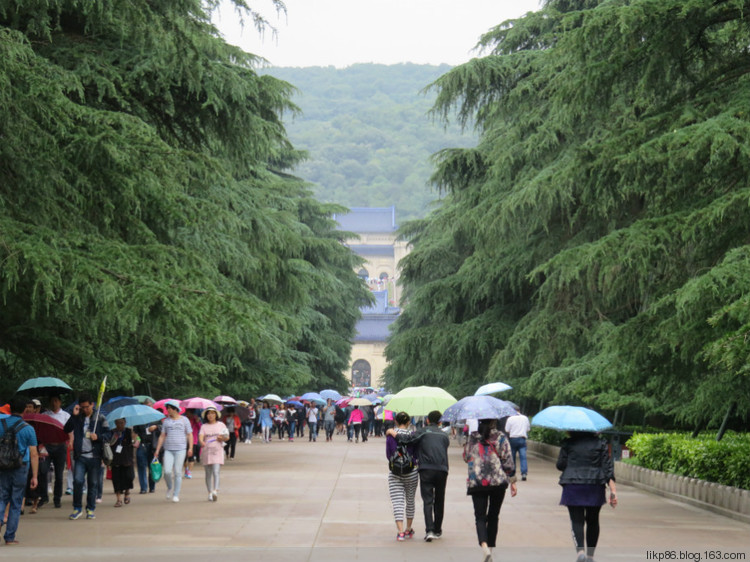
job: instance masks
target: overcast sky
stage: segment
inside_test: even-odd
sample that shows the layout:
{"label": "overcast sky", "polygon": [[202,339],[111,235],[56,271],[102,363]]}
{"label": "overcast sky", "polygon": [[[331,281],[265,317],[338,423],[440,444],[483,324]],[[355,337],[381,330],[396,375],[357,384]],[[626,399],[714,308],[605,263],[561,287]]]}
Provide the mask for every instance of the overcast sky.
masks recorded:
{"label": "overcast sky", "polygon": [[214,21],[229,42],[267,59],[274,66],[330,66],[343,67],[362,62],[393,64],[405,62],[458,65],[478,54],[471,51],[482,34],[501,22],[539,9],[539,0],[285,0],[288,14],[277,15],[269,0],[252,0],[248,3],[266,18],[278,31],[276,39],[267,32],[263,38],[251,24],[243,30],[234,11],[226,6],[215,16]]}

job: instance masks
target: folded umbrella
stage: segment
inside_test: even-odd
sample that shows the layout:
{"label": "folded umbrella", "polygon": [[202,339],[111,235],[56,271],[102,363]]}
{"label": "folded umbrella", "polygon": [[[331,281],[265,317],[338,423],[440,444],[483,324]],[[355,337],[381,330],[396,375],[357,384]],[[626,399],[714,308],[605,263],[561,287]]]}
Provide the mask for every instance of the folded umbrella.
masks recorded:
{"label": "folded umbrella", "polygon": [[446,422],[454,422],[469,419],[499,419],[517,414],[515,410],[508,402],[489,396],[475,396],[465,397],[447,408],[443,413],[441,421]]}
{"label": "folded umbrella", "polygon": [[534,416],[531,422],[532,426],[544,427],[562,431],[575,431],[598,432],[612,427],[612,423],[600,414],[593,410],[583,407],[562,405],[564,406],[551,406],[544,409]]}
{"label": "folded umbrella", "polygon": [[132,404],[117,408],[109,413],[106,417],[107,422],[114,427],[116,419],[125,419],[126,425],[130,427],[140,425],[155,423],[163,419],[165,415],[154,408],[150,406],[139,404]]}

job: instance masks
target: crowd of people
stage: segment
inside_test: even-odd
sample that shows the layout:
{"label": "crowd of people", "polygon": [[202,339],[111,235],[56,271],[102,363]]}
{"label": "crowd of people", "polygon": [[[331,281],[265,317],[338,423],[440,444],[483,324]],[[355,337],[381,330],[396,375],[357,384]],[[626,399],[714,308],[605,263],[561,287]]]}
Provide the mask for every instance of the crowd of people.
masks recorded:
{"label": "crowd of people", "polygon": [[[177,400],[167,400],[163,406],[167,416],[159,422],[127,428],[125,419],[117,419],[113,428],[96,408],[92,396],[83,393],[69,413],[63,410],[60,395],[49,396],[46,414],[63,424],[63,440],[40,443],[34,430],[21,416],[42,412],[42,401],[16,396],[0,412],[0,508],[6,545],[19,544],[16,535],[23,507],[30,507],[32,513],[49,502],[50,488],[54,507],[61,508],[66,468],[69,480],[65,493],[72,495],[73,510],[68,519],[95,519],[97,504],[101,502],[106,470],[111,480],[117,509],[130,503],[137,473],[140,494],[154,493],[159,478],[164,478],[167,500],[179,502],[183,478],[190,479],[196,462],[203,466],[209,503],[218,501],[221,468],[226,459],[234,459],[236,442],[249,443],[258,435],[265,442],[303,438],[307,430],[308,441],[316,441],[322,427],[327,442],[338,436],[350,442],[367,441],[368,436],[385,436],[385,450],[389,465],[388,486],[399,542],[414,538],[415,496],[418,487],[423,505],[426,543],[441,539],[448,468],[449,428],[442,427],[440,411],[432,411],[421,421],[401,411],[390,419],[376,413],[374,406],[338,406],[331,398],[324,404],[275,404],[251,401],[240,419],[233,407],[185,410]],[[478,543],[482,550],[483,562],[491,562],[498,535],[499,515],[507,490],[512,497],[517,495],[516,458],[520,461],[521,480],[527,480],[526,440],[529,429],[529,419],[520,412],[506,419],[467,420],[463,459],[467,464],[467,493],[472,499]],[[578,562],[592,562],[599,535],[599,511],[607,501],[614,507],[617,503],[613,466],[605,445],[595,433],[572,432],[562,446],[556,467],[562,472],[559,482],[563,489],[560,504],[568,508]],[[4,439],[12,434],[20,459],[17,466],[5,467]],[[606,485],[611,492],[607,500]]]}

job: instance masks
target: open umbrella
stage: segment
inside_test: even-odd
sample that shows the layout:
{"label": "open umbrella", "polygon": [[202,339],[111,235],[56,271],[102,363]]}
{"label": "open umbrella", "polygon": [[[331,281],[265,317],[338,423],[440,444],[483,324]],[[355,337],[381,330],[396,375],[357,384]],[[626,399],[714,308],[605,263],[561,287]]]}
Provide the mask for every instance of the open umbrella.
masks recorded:
{"label": "open umbrella", "polygon": [[501,392],[506,391],[512,389],[511,385],[501,382],[496,382],[492,383],[486,384],[478,388],[474,395],[487,395]]}
{"label": "open umbrella", "polygon": [[132,397],[119,396],[110,399],[102,405],[100,409],[100,413],[106,417],[108,413],[117,408],[122,406],[134,404],[139,404],[138,400]]}
{"label": "open umbrella", "polygon": [[58,443],[65,443],[68,439],[68,434],[64,431],[62,423],[56,419],[46,414],[27,413],[22,416],[25,421],[34,428],[39,443],[47,444]]}
{"label": "open umbrella", "polygon": [[347,404],[347,406],[373,406],[372,402],[365,398],[352,398]]}
{"label": "open umbrella", "polygon": [[365,394],[365,395],[361,397],[367,400],[372,404],[381,404],[382,402],[382,398],[375,394],[369,393],[371,394]]}
{"label": "open umbrella", "polygon": [[443,413],[441,421],[446,422],[454,422],[469,419],[498,419],[516,414],[515,410],[508,402],[489,396],[475,396],[477,395],[463,398],[454,404],[448,407]]}
{"label": "open umbrella", "polygon": [[156,402],[156,400],[150,396],[146,395],[136,395],[132,397],[137,400],[139,403],[144,404],[147,402],[154,403]]}
{"label": "open umbrella", "polygon": [[336,406],[344,407],[349,404],[350,401],[353,400],[353,397],[347,396],[345,396],[335,402]]}
{"label": "open umbrella", "polygon": [[319,393],[313,392],[308,392],[300,396],[301,400],[306,400],[325,403],[326,401]]}
{"label": "open umbrella", "polygon": [[443,389],[438,387],[422,386],[408,387],[396,393],[386,405],[386,409],[391,411],[398,412],[403,411],[412,416],[419,416],[426,415],[430,412],[436,410],[441,412],[457,401],[453,396]]}
{"label": "open umbrella", "polygon": [[51,377],[37,377],[28,380],[21,384],[17,390],[17,393],[24,392],[30,393],[31,392],[38,395],[47,394],[53,394],[67,392],[73,390],[70,386],[59,378]]}
{"label": "open umbrella", "polygon": [[230,405],[234,405],[238,402],[233,398],[229,396],[223,395],[221,395],[214,398],[213,401],[218,404]]}
{"label": "open umbrella", "polygon": [[162,419],[166,416],[154,408],[146,405],[138,404],[132,404],[117,408],[110,412],[106,417],[107,422],[113,427],[117,419],[126,419],[126,426],[134,426],[155,423]]}
{"label": "open umbrella", "polygon": [[341,399],[342,395],[338,391],[331,389],[322,390],[319,394],[322,398],[327,400],[329,398],[335,401]]}
{"label": "open umbrella", "polygon": [[577,431],[598,432],[612,427],[612,423],[595,411],[587,408],[575,406],[550,406],[541,411],[532,418],[531,425],[564,431]]}
{"label": "open umbrella", "polygon": [[274,394],[266,394],[265,396],[261,397],[261,400],[267,401],[271,403],[279,404],[283,404],[285,402],[278,395]]}
{"label": "open umbrella", "polygon": [[[165,398],[158,401],[153,404],[152,407],[166,414],[167,410],[166,409],[166,403],[171,400],[179,404],[181,401],[169,398]],[[180,407],[180,414],[184,413],[185,409],[184,407]]]}
{"label": "open umbrella", "polygon": [[203,410],[210,406],[215,408],[219,411],[222,410],[222,406],[216,402],[211,400],[200,397],[193,397],[180,402],[181,407],[187,409],[198,409]]}
{"label": "open umbrella", "polygon": [[286,403],[286,404],[295,406],[295,408],[298,408],[304,406],[304,404],[303,403],[296,400],[288,400]]}

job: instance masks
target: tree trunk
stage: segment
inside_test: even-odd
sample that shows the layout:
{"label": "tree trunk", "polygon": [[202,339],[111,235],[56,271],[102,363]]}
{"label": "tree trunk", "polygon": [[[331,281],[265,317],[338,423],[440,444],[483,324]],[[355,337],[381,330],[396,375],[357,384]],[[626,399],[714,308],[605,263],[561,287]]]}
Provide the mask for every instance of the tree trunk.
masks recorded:
{"label": "tree trunk", "polygon": [[730,418],[735,406],[735,402],[731,402],[728,408],[721,426],[716,436],[716,440],[719,441],[723,438],[729,418]]}

